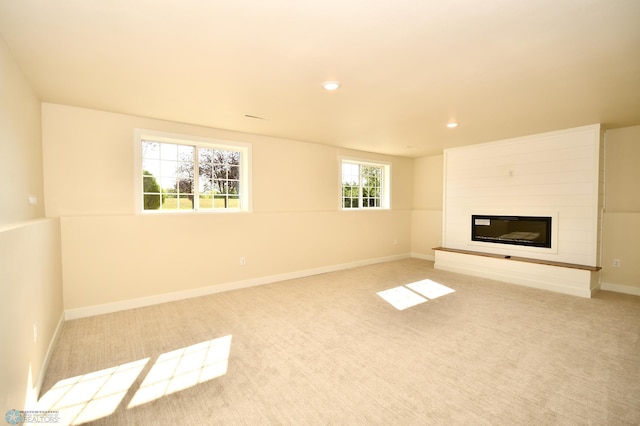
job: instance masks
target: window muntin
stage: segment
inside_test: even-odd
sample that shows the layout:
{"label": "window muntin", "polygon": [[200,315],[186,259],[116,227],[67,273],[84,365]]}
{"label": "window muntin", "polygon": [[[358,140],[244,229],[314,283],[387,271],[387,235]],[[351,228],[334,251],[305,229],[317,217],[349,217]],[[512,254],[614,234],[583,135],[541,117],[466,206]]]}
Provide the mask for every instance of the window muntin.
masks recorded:
{"label": "window muntin", "polygon": [[341,204],[343,209],[384,209],[389,208],[388,184],[389,174],[389,165],[369,163],[347,160],[342,160],[342,202]]}
{"label": "window muntin", "polygon": [[204,142],[197,140],[168,138],[161,135],[147,135],[141,134],[136,138],[139,149],[139,162],[141,169],[138,174],[141,180],[142,192],[139,197],[140,211],[148,212],[248,210],[248,146],[244,144],[217,144],[213,141]]}

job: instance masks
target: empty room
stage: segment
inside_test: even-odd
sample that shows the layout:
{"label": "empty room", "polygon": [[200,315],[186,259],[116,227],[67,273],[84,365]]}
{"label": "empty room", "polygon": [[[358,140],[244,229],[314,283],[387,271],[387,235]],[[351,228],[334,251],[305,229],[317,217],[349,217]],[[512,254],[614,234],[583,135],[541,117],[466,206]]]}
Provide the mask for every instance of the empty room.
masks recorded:
{"label": "empty room", "polygon": [[589,1],[387,2],[202,1],[160,2],[140,0],[106,2],[25,0],[0,3],[0,295],[4,301],[0,330],[0,410],[7,424],[490,424],[494,425],[567,424],[631,425],[640,423],[640,5],[632,0]]}

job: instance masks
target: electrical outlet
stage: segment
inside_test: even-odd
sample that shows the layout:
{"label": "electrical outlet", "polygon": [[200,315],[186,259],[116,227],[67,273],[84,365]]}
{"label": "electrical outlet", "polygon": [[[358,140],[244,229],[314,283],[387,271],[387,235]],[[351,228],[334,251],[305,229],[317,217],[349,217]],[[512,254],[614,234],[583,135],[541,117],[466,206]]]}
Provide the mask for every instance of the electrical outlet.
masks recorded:
{"label": "electrical outlet", "polygon": [[246,259],[245,257],[241,257],[240,260],[240,264],[241,266],[245,266],[246,264]]}
{"label": "electrical outlet", "polygon": [[37,327],[37,323],[35,321],[33,325],[33,329],[34,343],[38,342],[37,341],[38,331]]}
{"label": "electrical outlet", "polygon": [[615,268],[619,268],[621,267],[621,263],[620,259],[613,259],[613,267]]}

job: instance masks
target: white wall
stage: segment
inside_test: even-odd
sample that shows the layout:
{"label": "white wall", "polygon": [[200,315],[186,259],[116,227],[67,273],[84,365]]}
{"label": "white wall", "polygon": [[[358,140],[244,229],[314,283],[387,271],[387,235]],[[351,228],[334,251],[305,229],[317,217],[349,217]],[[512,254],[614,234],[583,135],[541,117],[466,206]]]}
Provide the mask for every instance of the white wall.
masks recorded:
{"label": "white wall", "polygon": [[[4,413],[10,409],[23,410],[35,401],[46,367],[49,351],[62,317],[62,288],[60,250],[60,229],[58,219],[43,219],[44,207],[42,177],[42,163],[40,102],[15,63],[4,41],[0,38],[0,189],[3,198],[0,204],[0,297],[4,304],[0,312],[0,410]],[[36,196],[37,204],[29,204],[29,196]],[[37,339],[34,335],[34,324],[37,328]]]}
{"label": "white wall", "polygon": [[[43,132],[46,215],[61,217],[65,310],[77,316],[132,306],[127,302],[137,298],[140,304],[152,303],[166,298],[192,295],[252,284],[269,278],[316,272],[341,265],[351,265],[409,255],[411,250],[411,220],[413,163],[411,159],[348,151],[322,145],[244,134],[144,118],[51,104],[43,104]],[[249,213],[221,213],[136,215],[134,209],[134,174],[133,137],[134,127],[197,136],[252,143],[253,210]],[[392,173],[392,209],[384,211],[339,211],[340,191],[339,158],[345,155],[390,162]],[[239,257],[246,257],[246,266],[240,266]]]}
{"label": "white wall", "polygon": [[[600,125],[594,125],[514,139],[446,150],[444,157],[445,176],[444,211],[444,247],[451,248],[525,257],[593,266],[599,266],[599,227],[601,175],[600,170]],[[552,249],[546,249],[471,242],[471,214],[499,215],[554,216],[558,233],[552,236]]]}
{"label": "white wall", "polygon": [[[0,391],[2,405],[6,410],[13,409],[21,410],[28,407],[36,401],[56,336],[62,321],[62,299],[60,245],[60,228],[58,219],[40,219],[18,224],[0,229],[0,288],[4,304],[0,314],[0,340],[2,347],[0,361]],[[37,336],[33,333],[37,327]]]}
{"label": "white wall", "polygon": [[[0,37],[0,192],[3,196],[3,201],[0,205],[0,224],[12,223],[42,217],[44,213],[42,158],[40,112],[40,102],[14,62],[4,42]],[[29,196],[36,196],[37,204],[29,204]]]}
{"label": "white wall", "polygon": [[[620,129],[608,130],[605,136],[605,208],[603,220],[602,288],[640,295],[640,243],[640,183],[640,126],[635,126]],[[620,267],[614,269],[613,264],[614,259],[620,260]]]}
{"label": "white wall", "polygon": [[438,155],[414,159],[414,165],[413,188],[414,186],[412,221],[411,227],[412,237],[412,256],[429,260],[434,260],[434,248],[442,245],[442,225],[443,181],[443,155]]}

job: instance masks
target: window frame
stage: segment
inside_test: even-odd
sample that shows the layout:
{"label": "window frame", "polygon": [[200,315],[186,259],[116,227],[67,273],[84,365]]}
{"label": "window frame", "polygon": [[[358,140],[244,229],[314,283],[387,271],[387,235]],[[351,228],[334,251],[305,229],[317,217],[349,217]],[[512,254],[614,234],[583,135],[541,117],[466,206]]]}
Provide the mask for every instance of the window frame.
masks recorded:
{"label": "window frame", "polygon": [[[134,184],[134,205],[136,214],[150,215],[165,214],[195,214],[247,212],[251,211],[252,192],[251,171],[251,147],[250,143],[172,133],[145,129],[134,129],[134,167],[135,171]],[[144,210],[143,190],[142,145],[143,141],[149,141],[163,143],[191,146],[195,148],[194,165],[194,205],[192,209],[159,210]],[[240,169],[239,178],[241,191],[239,195],[240,203],[240,208],[222,208],[200,209],[195,201],[198,199],[199,192],[198,180],[199,178],[197,156],[198,149],[214,149],[240,151]]]}
{"label": "window frame", "polygon": [[[341,211],[370,211],[391,210],[391,163],[383,161],[344,156],[340,156],[339,159],[339,207]],[[378,167],[382,169],[381,183],[380,187],[381,193],[379,207],[364,207],[362,201],[363,201],[362,180],[362,168],[359,169],[359,178],[358,193],[359,207],[344,207],[343,203],[344,199],[343,192],[343,165],[346,164],[355,164],[359,166]]]}

